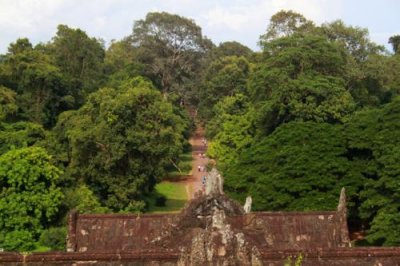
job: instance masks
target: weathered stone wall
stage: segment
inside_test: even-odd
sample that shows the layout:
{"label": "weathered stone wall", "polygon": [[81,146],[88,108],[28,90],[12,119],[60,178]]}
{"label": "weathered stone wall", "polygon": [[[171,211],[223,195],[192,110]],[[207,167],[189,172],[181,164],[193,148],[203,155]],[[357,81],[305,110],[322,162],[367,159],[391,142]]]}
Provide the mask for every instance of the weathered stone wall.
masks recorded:
{"label": "weathered stone wall", "polygon": [[147,246],[151,245],[151,241],[162,235],[164,230],[174,223],[178,219],[179,215],[135,215],[129,214],[125,215],[115,214],[88,215],[70,214],[76,220],[72,222],[73,226],[69,226],[68,251],[84,252],[88,251],[92,252],[97,251],[118,251],[142,249]]}
{"label": "weathered stone wall", "polygon": [[292,258],[291,261],[293,266],[297,257],[301,255],[303,257],[301,265],[304,266],[377,266],[400,266],[400,248],[382,248],[372,247],[370,248],[346,248],[324,249],[291,250],[265,250],[261,251],[262,263],[263,265],[274,266],[279,266],[288,261],[288,258]]}
{"label": "weathered stone wall", "polygon": [[113,266],[137,266],[141,265],[164,266],[172,266],[177,264],[179,254],[171,252],[161,251],[149,251],[143,250],[141,251],[125,253],[89,252],[84,253],[78,252],[58,252],[36,253],[24,255],[17,253],[0,253],[0,266],[63,266],[80,265],[84,266],[89,265],[104,266],[102,265]]}
{"label": "weathered stone wall", "polygon": [[[144,251],[129,252],[129,253],[73,252],[68,253],[64,252],[38,253],[27,255],[23,255],[16,253],[0,253],[0,266],[42,266],[46,265],[53,266],[87,265],[128,266],[150,265],[155,266],[168,266],[177,265],[179,254],[173,252],[157,251]],[[400,248],[338,248],[334,249],[318,249],[296,250],[261,250],[261,265],[275,266],[282,265],[291,257],[293,262],[301,253],[303,257],[302,266],[346,266],[350,265],[363,266],[396,266],[400,265]],[[222,265],[224,258],[222,257],[213,262],[214,266],[218,264]]]}
{"label": "weathered stone wall", "polygon": [[[341,232],[343,226],[338,212],[261,212],[235,216],[228,216],[227,221],[233,228],[243,232],[250,241],[261,248],[281,249],[318,248],[325,248],[344,247],[349,245],[348,239],[343,239]],[[168,231],[170,226],[175,224],[183,216],[177,215],[118,215],[114,214],[104,215],[84,215],[74,214],[73,226],[69,226],[69,251],[107,251],[114,250],[118,251],[142,249],[149,246],[154,239],[163,236],[164,232]]]}
{"label": "weathered stone wall", "polygon": [[348,236],[347,226],[342,223],[339,212],[258,212],[256,213],[251,213],[241,216],[226,217],[228,222],[235,229],[242,230],[245,235],[250,238],[252,243],[256,243],[259,248],[280,249],[294,249],[317,248],[327,248],[344,247],[349,246],[348,238],[343,238],[341,233],[344,226]]}

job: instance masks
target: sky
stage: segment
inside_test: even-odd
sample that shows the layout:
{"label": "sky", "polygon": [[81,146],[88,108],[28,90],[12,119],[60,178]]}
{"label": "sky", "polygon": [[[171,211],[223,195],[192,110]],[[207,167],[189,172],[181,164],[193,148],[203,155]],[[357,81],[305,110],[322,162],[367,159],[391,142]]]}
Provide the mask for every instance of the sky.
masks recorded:
{"label": "sky", "polygon": [[63,24],[86,31],[89,36],[104,39],[107,45],[113,40],[118,40],[132,33],[133,22],[144,18],[148,12],[163,11],[177,14],[194,20],[202,29],[204,34],[216,44],[226,41],[237,41],[255,50],[259,50],[257,43],[260,35],[266,31],[270,16],[281,10],[291,10],[300,13],[317,24],[341,19],[348,25],[357,26],[369,29],[371,40],[390,49],[387,43],[389,37],[396,34],[400,34],[400,17],[398,13],[400,9],[400,0],[255,0],[92,0],[0,0],[0,54],[6,53],[9,44],[18,38],[27,37],[34,44],[50,41],[55,34],[57,25]]}

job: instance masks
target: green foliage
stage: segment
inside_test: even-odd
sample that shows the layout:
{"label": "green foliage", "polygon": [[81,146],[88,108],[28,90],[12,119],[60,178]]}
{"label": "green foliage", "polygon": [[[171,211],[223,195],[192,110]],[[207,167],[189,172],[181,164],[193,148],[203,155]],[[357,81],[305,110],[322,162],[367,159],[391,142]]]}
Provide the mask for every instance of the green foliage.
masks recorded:
{"label": "green foliage", "polygon": [[[55,216],[58,213],[60,204],[63,196],[56,183],[61,171],[49,162],[50,158],[44,149],[36,147],[30,147],[17,150],[12,150],[0,156],[0,185],[2,189],[0,193],[0,229],[5,235],[2,245],[9,247],[25,249],[22,239],[33,241],[40,232]],[[15,237],[14,233],[21,237],[10,242]]]}
{"label": "green foliage", "polygon": [[3,154],[8,151],[14,149],[22,148],[32,146],[36,143],[44,139],[45,137],[45,132],[42,126],[33,123],[27,122],[17,122],[9,124],[5,123],[0,123],[0,154]]}
{"label": "green foliage", "polygon": [[6,121],[8,120],[17,113],[18,107],[16,103],[16,93],[13,91],[3,86],[0,86],[0,121]]}
{"label": "green foliage", "polygon": [[250,145],[253,140],[254,134],[254,110],[250,106],[247,97],[241,94],[238,94],[234,96],[229,96],[224,98],[214,106],[214,115],[212,120],[207,125],[206,130],[207,136],[213,140],[209,143],[209,147],[207,153],[212,158],[218,159],[219,167],[221,170],[233,164],[237,159],[242,150]]}
{"label": "green foliage", "polygon": [[54,227],[43,231],[39,239],[39,244],[44,247],[48,247],[52,250],[63,251],[65,251],[65,245],[66,241],[67,231],[65,227]]}
{"label": "green foliage", "polygon": [[172,106],[158,91],[153,89],[149,83],[138,80],[136,87],[122,88],[118,90],[108,88],[104,88],[90,95],[86,104],[77,111],[62,114],[55,129],[59,140],[65,142],[67,148],[70,152],[69,164],[67,170],[68,175],[74,179],[84,178],[84,180],[100,199],[102,203],[114,210],[121,210],[128,207],[136,209],[143,196],[151,192],[155,184],[165,173],[165,167],[169,164],[171,159],[176,158],[182,150],[183,138],[185,123],[179,115],[175,114]]}
{"label": "green foliage", "polygon": [[135,22],[132,34],[122,40],[113,42],[106,52],[102,40],[90,37],[82,30],[60,25],[50,43],[33,46],[27,38],[19,39],[9,45],[8,53],[0,57],[0,247],[9,250],[32,250],[63,249],[65,231],[60,226],[67,211],[74,208],[84,213],[163,211],[178,211],[187,199],[187,189],[184,184],[158,183],[163,177],[187,174],[192,168],[187,139],[193,128],[186,109],[199,111],[199,116],[206,121],[206,132],[209,143],[208,155],[217,160],[219,169],[226,175],[226,188],[235,198],[242,199],[251,193],[257,210],[332,210],[336,205],[340,188],[344,185],[349,193],[350,222],[368,229],[368,245],[400,245],[400,202],[399,188],[400,134],[400,72],[399,35],[389,38],[395,54],[384,53],[384,48],[373,43],[369,38],[367,29],[347,25],[339,20],[317,26],[300,14],[290,11],[281,11],[271,17],[267,32],[259,38],[263,53],[254,53],[248,48],[235,41],[214,45],[202,35],[201,28],[190,19],[167,13],[149,13],[145,19]]}
{"label": "green foliage", "polygon": [[390,37],[388,43],[390,43],[392,46],[394,52],[397,53],[400,51],[400,35],[395,35]]}
{"label": "green foliage", "polygon": [[215,60],[207,69],[204,76],[200,93],[199,104],[200,111],[203,117],[209,119],[213,116],[212,109],[215,104],[224,97],[228,96],[232,96],[238,93],[247,94],[247,80],[251,70],[249,62],[243,57],[237,57],[233,56],[231,57],[225,57]]}
{"label": "green foliage", "polygon": [[188,151],[179,155],[179,157],[172,161],[172,162],[167,168],[168,174],[167,172],[168,177],[176,178],[176,177],[189,175],[192,169],[192,152],[190,148]]}
{"label": "green foliage", "polygon": [[106,52],[105,60],[105,72],[107,76],[107,86],[112,87],[119,87],[124,81],[129,80],[137,76],[144,74],[144,67],[138,60],[138,49],[134,47],[130,44],[129,39],[126,38],[120,41],[112,42],[112,43]]}
{"label": "green foliage", "polygon": [[285,260],[284,266],[301,266],[304,258],[303,256],[304,255],[300,253],[298,256],[294,256],[294,258],[291,257],[293,256],[289,256],[286,261]]}
{"label": "green foliage", "polygon": [[322,24],[319,30],[322,34],[326,36],[329,40],[333,41],[343,47],[357,62],[361,62],[366,60],[369,55],[378,53],[383,50],[383,47],[377,45],[369,40],[369,36],[368,29],[358,27],[354,27],[345,25],[343,21],[337,20],[329,23]]}
{"label": "green foliage", "polygon": [[264,35],[260,36],[260,44],[263,45],[269,41],[283,37],[286,37],[298,33],[307,33],[313,30],[315,26],[313,22],[308,20],[302,15],[298,13],[294,12],[290,10],[289,11],[281,10],[272,16],[267,31]]}
{"label": "green foliage", "polygon": [[99,200],[89,188],[85,184],[81,184],[76,187],[70,188],[65,191],[65,197],[64,203],[69,210],[74,209],[82,213],[107,213],[111,211],[107,208],[102,206]]}
{"label": "green foliage", "polygon": [[94,91],[101,85],[103,77],[103,65],[105,54],[103,43],[95,38],[90,38],[85,32],[80,29],[74,29],[64,25],[59,25],[57,28],[56,36],[54,36],[52,41],[49,45],[49,51],[54,56],[56,64],[60,68],[64,75],[70,91],[70,94],[74,97],[76,102],[82,103],[83,97],[89,93]]}
{"label": "green foliage", "polygon": [[7,86],[17,92],[15,98],[19,108],[18,116],[39,124],[52,125],[58,114],[58,108],[62,101],[61,98],[66,95],[61,89],[63,82],[63,78],[59,68],[54,65],[51,57],[39,50],[33,48],[25,43],[28,39],[22,39],[10,45],[10,49],[11,53],[7,54],[3,63],[4,83],[9,85]]}
{"label": "green foliage", "polygon": [[29,251],[34,249],[35,247],[35,243],[33,234],[30,231],[26,230],[17,230],[6,233],[4,239],[0,239],[0,247],[5,250],[8,251]]}
{"label": "green foliage", "polygon": [[224,42],[219,44],[218,47],[213,48],[211,52],[213,57],[220,58],[230,56],[243,57],[248,58],[252,56],[252,50],[246,46],[238,42],[234,41],[227,41],[229,42]]}
{"label": "green foliage", "polygon": [[[346,134],[348,139],[349,151],[349,156],[355,165],[366,178],[365,187],[360,195],[362,200],[360,211],[361,218],[367,221],[371,221],[371,234],[366,238],[373,244],[379,244],[388,245],[399,244],[399,234],[400,230],[398,221],[398,214],[400,210],[400,198],[398,178],[400,175],[400,167],[398,163],[400,159],[400,98],[396,98],[393,102],[386,105],[381,109],[376,109],[361,111],[352,119],[346,128]],[[392,234],[386,234],[390,230]]]}
{"label": "green foliage", "polygon": [[226,190],[233,196],[242,200],[249,194],[253,197],[254,209],[259,210],[329,210],[336,208],[340,187],[346,187],[349,195],[353,197],[360,189],[363,183],[363,179],[360,174],[353,170],[351,164],[345,156],[346,150],[341,126],[337,126],[323,123],[307,122],[292,122],[281,126],[270,135],[262,139],[243,151],[237,163],[226,170]]}
{"label": "green foliage", "polygon": [[133,45],[139,49],[139,62],[146,66],[146,72],[161,88],[164,93],[173,91],[179,93],[184,99],[187,92],[182,84],[195,77],[195,72],[199,69],[201,60],[208,49],[209,42],[203,38],[200,27],[191,20],[177,15],[173,15],[165,12],[159,13],[155,12],[147,14],[145,19],[136,21],[133,29],[133,33],[130,37]]}
{"label": "green foliage", "polygon": [[306,36],[294,35],[290,37],[281,38],[264,45],[265,61],[257,67],[250,79],[250,90],[253,100],[261,111],[257,118],[261,132],[270,133],[281,124],[291,121],[312,121],[333,123],[338,122],[344,122],[355,109],[355,105],[352,96],[346,89],[342,76],[345,70],[342,66],[346,63],[346,58],[342,50],[334,44],[329,42],[323,37],[310,35]]}

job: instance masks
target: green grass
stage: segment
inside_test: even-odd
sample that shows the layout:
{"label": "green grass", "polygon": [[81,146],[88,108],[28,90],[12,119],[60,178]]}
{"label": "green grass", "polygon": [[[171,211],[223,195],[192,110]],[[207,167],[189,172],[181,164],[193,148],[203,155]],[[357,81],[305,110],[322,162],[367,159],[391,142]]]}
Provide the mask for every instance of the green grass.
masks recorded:
{"label": "green grass", "polygon": [[[155,192],[152,197],[148,199],[149,205],[148,213],[171,212],[177,212],[181,210],[185,204],[187,200],[187,195],[186,191],[185,184],[181,183],[176,183],[165,181],[156,185]],[[160,207],[155,205],[155,201],[157,197],[161,196],[161,195],[166,197],[166,202],[165,206]]]}
{"label": "green grass", "polygon": [[51,251],[51,248],[46,246],[42,246],[38,244],[34,250],[31,252],[46,252]]}

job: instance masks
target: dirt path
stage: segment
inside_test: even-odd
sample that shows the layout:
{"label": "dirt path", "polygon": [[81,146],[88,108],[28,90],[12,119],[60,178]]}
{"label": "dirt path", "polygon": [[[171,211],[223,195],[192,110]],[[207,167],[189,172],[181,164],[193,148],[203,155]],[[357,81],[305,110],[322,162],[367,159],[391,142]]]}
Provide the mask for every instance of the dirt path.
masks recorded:
{"label": "dirt path", "polygon": [[[202,180],[202,176],[205,176],[207,174],[206,170],[206,166],[208,162],[208,158],[204,158],[206,157],[201,155],[205,155],[207,148],[204,142],[205,138],[204,137],[204,130],[199,126],[197,126],[196,130],[192,136],[189,141],[192,146],[192,166],[191,177],[188,181],[186,185],[188,195],[188,199],[192,199],[196,192],[203,189]],[[200,167],[200,172],[199,170]]]}

